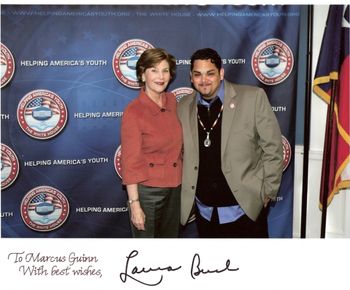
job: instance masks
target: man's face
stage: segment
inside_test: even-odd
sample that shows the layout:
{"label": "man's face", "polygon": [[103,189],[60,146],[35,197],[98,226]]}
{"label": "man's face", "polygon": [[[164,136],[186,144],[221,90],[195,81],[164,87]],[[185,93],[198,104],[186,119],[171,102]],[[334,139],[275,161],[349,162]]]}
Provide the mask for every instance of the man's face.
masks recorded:
{"label": "man's face", "polygon": [[210,61],[212,60],[195,60],[193,66],[191,73],[191,81],[196,90],[201,94],[204,99],[210,99],[214,98],[217,94],[220,84],[221,80],[223,80],[224,76],[224,70],[223,68],[219,71],[215,64]]}

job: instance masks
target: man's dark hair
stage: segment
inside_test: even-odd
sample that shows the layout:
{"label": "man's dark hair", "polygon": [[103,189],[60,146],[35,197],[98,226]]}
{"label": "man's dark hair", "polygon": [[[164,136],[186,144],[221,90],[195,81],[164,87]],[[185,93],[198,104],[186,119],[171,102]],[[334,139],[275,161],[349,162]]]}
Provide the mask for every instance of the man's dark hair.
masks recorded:
{"label": "man's dark hair", "polygon": [[213,49],[209,48],[202,48],[204,49],[200,49],[193,53],[193,54],[191,58],[191,71],[192,71],[195,59],[196,60],[209,60],[218,68],[219,72],[222,66],[222,62],[221,58],[217,52]]}

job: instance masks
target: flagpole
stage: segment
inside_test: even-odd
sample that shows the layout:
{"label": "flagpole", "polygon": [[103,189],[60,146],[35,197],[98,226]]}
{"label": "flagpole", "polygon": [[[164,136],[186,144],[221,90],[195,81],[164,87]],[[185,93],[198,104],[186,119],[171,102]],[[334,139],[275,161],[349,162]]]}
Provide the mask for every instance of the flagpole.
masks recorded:
{"label": "flagpole", "polygon": [[309,154],[310,134],[310,118],[311,104],[310,104],[312,89],[312,56],[313,34],[313,5],[308,5],[308,21],[307,44],[307,73],[306,77],[305,100],[304,125],[303,167],[302,195],[301,216],[301,232],[300,237],[305,239],[306,235],[307,206],[308,180]]}
{"label": "flagpole", "polygon": [[[324,175],[322,182],[321,192],[323,192],[322,201],[322,208],[321,229],[321,233],[320,237],[325,239],[326,231],[327,212],[328,204],[329,184],[330,160],[330,158],[323,158],[323,162],[325,162]],[[328,106],[326,130],[327,134],[325,137],[325,144],[324,148],[325,152],[330,152],[332,143],[332,132],[334,108],[335,96],[336,96],[337,80],[331,80],[331,91],[330,102]]]}

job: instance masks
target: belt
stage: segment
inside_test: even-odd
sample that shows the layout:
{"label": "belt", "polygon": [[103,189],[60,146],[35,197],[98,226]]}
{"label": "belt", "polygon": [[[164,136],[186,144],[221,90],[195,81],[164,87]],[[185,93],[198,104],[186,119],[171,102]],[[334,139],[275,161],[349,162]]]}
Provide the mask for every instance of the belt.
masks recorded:
{"label": "belt", "polygon": [[[218,212],[219,222],[220,224],[224,224],[233,222],[237,220],[246,213],[242,209],[239,205],[235,205],[233,206],[216,207]],[[205,205],[196,197],[195,196],[196,202],[196,204],[200,214],[203,218],[209,221],[211,221],[212,214],[215,207]]]}

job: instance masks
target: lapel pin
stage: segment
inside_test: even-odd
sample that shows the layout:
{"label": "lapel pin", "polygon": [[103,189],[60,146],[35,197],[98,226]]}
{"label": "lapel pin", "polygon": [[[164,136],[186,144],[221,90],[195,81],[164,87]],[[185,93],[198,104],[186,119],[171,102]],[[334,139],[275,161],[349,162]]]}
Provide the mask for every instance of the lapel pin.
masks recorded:
{"label": "lapel pin", "polygon": [[233,109],[235,108],[235,105],[232,101],[230,104],[230,108]]}

